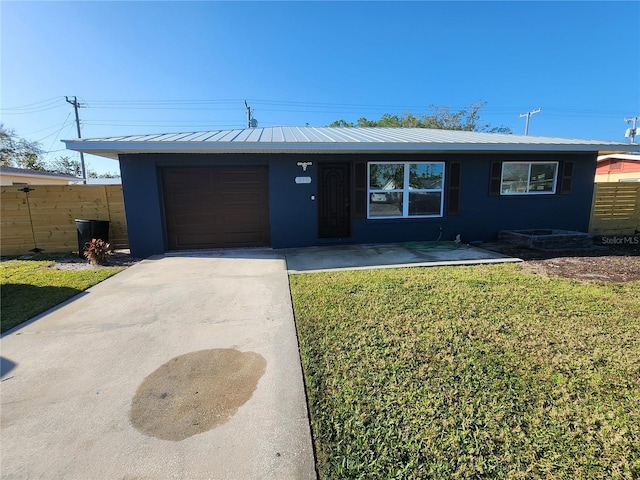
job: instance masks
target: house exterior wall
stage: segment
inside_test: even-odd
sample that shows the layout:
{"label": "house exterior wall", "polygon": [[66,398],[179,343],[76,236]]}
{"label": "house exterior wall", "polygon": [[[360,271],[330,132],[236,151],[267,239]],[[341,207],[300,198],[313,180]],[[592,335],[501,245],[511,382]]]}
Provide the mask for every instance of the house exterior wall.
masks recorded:
{"label": "house exterior wall", "polygon": [[[445,192],[451,162],[461,162],[460,209],[458,215],[447,215],[446,208],[442,218],[372,220],[368,219],[353,219],[354,234],[352,239],[355,243],[412,241],[453,240],[458,233],[465,242],[495,240],[498,230],[527,229],[561,229],[587,232],[594,186],[593,177],[596,160],[596,154],[578,155],[554,154],[451,154],[408,156],[411,160],[428,161],[445,161],[447,167],[445,173]],[[493,196],[489,195],[489,176],[491,163],[497,161],[559,161],[561,169],[563,161],[574,161],[572,190],[570,194],[528,195]]]}
{"label": "house exterior wall", "polygon": [[160,254],[166,252],[166,236],[164,227],[163,208],[161,197],[160,185],[155,161],[147,156],[120,155],[120,163],[127,228],[129,236],[129,244],[132,255],[144,258],[156,254]]}
{"label": "house exterior wall", "polygon": [[[271,238],[272,248],[282,248],[345,243],[374,243],[437,240],[453,240],[458,233],[466,241],[486,241],[495,239],[500,229],[559,229],[588,231],[596,163],[596,152],[576,154],[525,153],[513,154],[496,153],[432,154],[343,154],[320,155],[304,154],[152,154],[120,155],[120,162],[130,244],[133,255],[144,257],[163,253],[168,250],[162,198],[162,185],[159,173],[162,167],[253,165],[268,165]],[[368,161],[424,161],[445,162],[445,198],[451,162],[459,162],[461,166],[460,207],[458,215],[447,215],[446,204],[443,217],[412,219],[381,219],[351,218],[351,237],[318,239],[318,162],[353,163]],[[491,163],[497,161],[560,161],[559,177],[563,162],[574,161],[571,193],[560,194],[538,195],[490,196],[489,189]],[[296,177],[309,177],[312,183],[296,183]],[[300,162],[310,163],[304,172]]]}
{"label": "house exterior wall", "polygon": [[640,161],[635,160],[617,159],[613,158],[598,162],[595,179],[596,182],[608,182],[631,181],[640,181]]}
{"label": "house exterior wall", "polygon": [[19,185],[23,184],[32,185],[68,185],[71,181],[68,179],[64,179],[52,177],[38,177],[30,175],[22,175],[6,173],[0,174],[0,185],[3,186]]}

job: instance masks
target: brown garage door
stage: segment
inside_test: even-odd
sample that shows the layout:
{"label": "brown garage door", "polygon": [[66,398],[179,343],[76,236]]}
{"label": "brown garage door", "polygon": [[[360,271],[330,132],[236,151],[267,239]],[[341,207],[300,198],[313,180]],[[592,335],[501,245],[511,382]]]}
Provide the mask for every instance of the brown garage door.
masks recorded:
{"label": "brown garage door", "polygon": [[270,233],[268,191],[268,167],[213,167],[211,168],[163,168],[162,174],[168,242],[170,250],[222,247],[270,246]]}

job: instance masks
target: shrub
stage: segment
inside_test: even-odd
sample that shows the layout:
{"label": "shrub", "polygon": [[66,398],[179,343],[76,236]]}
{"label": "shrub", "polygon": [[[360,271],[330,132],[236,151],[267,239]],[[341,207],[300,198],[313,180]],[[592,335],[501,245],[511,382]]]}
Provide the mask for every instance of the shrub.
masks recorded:
{"label": "shrub", "polygon": [[94,238],[90,241],[85,243],[84,248],[84,256],[93,264],[103,265],[107,263],[108,256],[111,254],[111,249],[110,244],[103,241],[103,240]]}

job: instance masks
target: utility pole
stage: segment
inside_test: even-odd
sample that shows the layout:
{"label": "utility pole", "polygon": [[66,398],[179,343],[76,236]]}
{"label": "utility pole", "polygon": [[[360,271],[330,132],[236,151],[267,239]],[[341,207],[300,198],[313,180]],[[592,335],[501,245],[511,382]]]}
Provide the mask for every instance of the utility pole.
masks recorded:
{"label": "utility pole", "polygon": [[625,137],[630,137],[630,143],[635,143],[635,136],[637,133],[637,122],[640,117],[638,116],[633,116],[635,117],[628,118],[624,118],[624,121],[627,123],[633,122],[633,126],[626,131],[625,133]]}
{"label": "utility pole", "polygon": [[529,121],[530,117],[534,114],[538,113],[541,111],[541,107],[532,111],[530,111],[524,114],[520,114],[520,117],[526,117],[525,134],[526,135],[528,135]]}
{"label": "utility pole", "polygon": [[253,109],[250,108],[246,100],[244,100],[245,105],[247,112],[247,128],[257,128],[258,124],[258,122],[253,116]]}
{"label": "utility pole", "polygon": [[[66,102],[67,102],[74,106],[75,116],[77,129],[77,133],[79,140],[81,137],[80,121],[79,119],[78,108],[82,107],[77,100],[78,99],[74,95],[73,100],[70,100],[68,96],[65,96]],[[81,164],[81,171],[83,180],[83,184],[87,184],[87,179],[83,152],[80,152]]]}
{"label": "utility pole", "polygon": [[247,128],[251,128],[251,123],[252,113],[251,109],[248,104],[246,100],[246,98],[244,101],[247,112]]}

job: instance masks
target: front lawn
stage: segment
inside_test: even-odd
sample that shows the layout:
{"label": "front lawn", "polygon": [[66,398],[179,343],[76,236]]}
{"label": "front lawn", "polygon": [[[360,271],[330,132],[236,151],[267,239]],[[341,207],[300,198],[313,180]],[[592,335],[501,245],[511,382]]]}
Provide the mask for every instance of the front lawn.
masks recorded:
{"label": "front lawn", "polygon": [[122,267],[101,267],[79,270],[60,270],[55,267],[56,259],[63,255],[47,255],[39,254],[27,260],[11,259],[3,259],[0,263],[0,285],[1,329],[2,333],[64,301],[122,270]]}
{"label": "front lawn", "polygon": [[582,283],[566,279],[544,278],[523,271],[517,264],[488,266],[376,270],[294,275],[290,277],[320,479],[423,479],[490,478],[625,479],[640,478],[640,282],[616,283]]}

